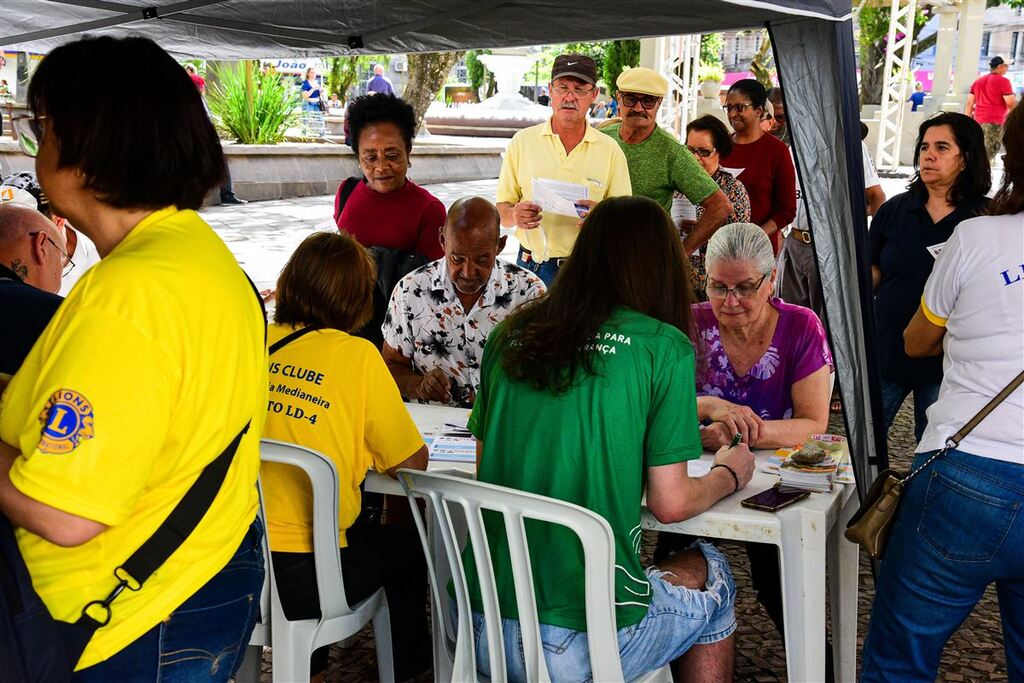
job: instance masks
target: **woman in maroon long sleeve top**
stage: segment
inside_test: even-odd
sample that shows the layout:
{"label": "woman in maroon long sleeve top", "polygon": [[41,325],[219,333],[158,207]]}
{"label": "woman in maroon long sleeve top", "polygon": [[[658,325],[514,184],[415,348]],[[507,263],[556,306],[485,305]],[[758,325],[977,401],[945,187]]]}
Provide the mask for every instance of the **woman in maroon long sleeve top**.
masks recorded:
{"label": "woman in maroon long sleeve top", "polygon": [[415,128],[415,117],[411,106],[397,97],[386,95],[368,95],[354,100],[347,110],[352,145],[364,177],[356,186],[344,205],[340,207],[341,187],[336,198],[335,216],[339,229],[349,233],[366,247],[386,247],[420,254],[428,260],[436,260],[443,256],[438,234],[445,221],[446,213],[443,204],[426,190],[407,179],[409,160]]}
{"label": "woman in maroon long sleeve top", "polygon": [[791,155],[787,146],[779,140],[761,129],[760,122],[764,114],[767,92],[763,85],[753,79],[743,79],[730,86],[725,106],[729,121],[735,131],[733,148],[729,155],[722,158],[720,165],[728,169],[740,169],[737,177],[745,186],[750,200],[751,222],[761,226],[770,237],[775,254],[779,253],[781,242],[780,230],[791,223],[796,214],[796,177]]}

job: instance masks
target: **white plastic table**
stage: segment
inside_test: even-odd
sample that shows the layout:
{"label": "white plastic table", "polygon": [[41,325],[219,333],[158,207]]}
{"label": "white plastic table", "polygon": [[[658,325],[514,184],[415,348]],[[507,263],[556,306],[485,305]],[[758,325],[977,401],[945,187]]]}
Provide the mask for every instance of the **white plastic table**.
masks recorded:
{"label": "white plastic table", "polygon": [[[837,485],[831,493],[813,493],[805,500],[773,513],[743,508],[739,501],[774,486],[779,477],[756,470],[750,483],[742,491],[722,499],[706,512],[683,522],[662,525],[645,508],[642,525],[647,529],[730,540],[769,543],[779,547],[782,580],[788,680],[796,682],[825,681],[825,648],[826,564],[831,574],[829,595],[832,611],[832,638],[834,646],[835,680],[856,681],[857,596],[858,592],[858,547],[843,538],[846,523],[858,507],[854,484]],[[407,409],[424,435],[438,432],[447,421],[465,418],[467,411],[463,409],[407,403]],[[366,479],[366,490],[385,494],[404,495],[398,482],[389,477],[371,472]],[[431,462],[427,470],[475,472],[475,464]],[[759,462],[770,455],[772,451],[760,451],[755,454]],[[710,460],[714,457],[706,454],[701,459]]]}

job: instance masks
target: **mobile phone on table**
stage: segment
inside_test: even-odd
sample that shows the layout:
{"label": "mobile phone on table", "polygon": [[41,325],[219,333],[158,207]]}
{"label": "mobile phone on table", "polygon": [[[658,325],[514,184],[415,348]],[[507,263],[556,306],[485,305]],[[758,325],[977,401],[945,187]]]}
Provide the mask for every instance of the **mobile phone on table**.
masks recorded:
{"label": "mobile phone on table", "polygon": [[778,483],[773,487],[741,501],[742,506],[754,509],[773,512],[804,499],[810,495],[810,491],[780,491]]}

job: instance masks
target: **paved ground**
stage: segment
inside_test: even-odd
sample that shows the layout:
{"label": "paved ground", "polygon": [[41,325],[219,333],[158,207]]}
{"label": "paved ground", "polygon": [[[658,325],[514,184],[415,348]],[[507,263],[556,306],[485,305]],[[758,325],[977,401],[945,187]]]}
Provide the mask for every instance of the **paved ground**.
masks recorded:
{"label": "paved ground", "polygon": [[[299,199],[252,203],[239,207],[216,207],[204,211],[203,215],[228,244],[240,262],[261,287],[272,286],[287,257],[301,240],[313,230],[329,229],[334,197],[309,197]],[[749,564],[741,545],[723,544],[738,584],[737,618],[738,623],[736,680],[763,683],[786,680],[784,651],[780,637],[755,599],[750,585]],[[1007,677],[998,608],[994,593],[991,589],[953,638],[943,654],[940,680],[958,682],[1006,681]],[[326,680],[330,683],[375,681],[376,673],[372,636],[369,629],[350,641],[345,648],[334,648]],[[909,399],[899,414],[889,437],[890,449],[895,465],[908,465],[914,448],[912,407]],[[493,198],[496,180],[427,186],[448,207],[456,198],[476,194]],[[859,601],[860,644],[866,631],[873,592],[873,579],[866,558],[862,556]],[[902,191],[907,178],[883,178],[883,188],[890,197]],[[833,432],[842,434],[842,421],[833,419]],[[515,253],[514,239],[510,239],[506,254]],[[645,546],[650,550],[651,537]]]}

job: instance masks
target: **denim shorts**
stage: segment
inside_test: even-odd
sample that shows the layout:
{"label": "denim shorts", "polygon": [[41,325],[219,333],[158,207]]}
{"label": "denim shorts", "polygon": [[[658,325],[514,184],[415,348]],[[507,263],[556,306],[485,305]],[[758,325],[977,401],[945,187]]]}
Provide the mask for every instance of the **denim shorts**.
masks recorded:
{"label": "denim shorts", "polygon": [[[732,635],[737,628],[734,613],[735,583],[726,558],[711,544],[699,539],[692,546],[700,549],[708,562],[708,579],[704,590],[693,590],[671,584],[664,579],[666,573],[653,566],[646,571],[652,587],[650,604],[646,616],[638,623],[618,630],[618,641],[624,679],[629,681],[656,670],[678,658],[694,645],[718,642]],[[540,632],[551,681],[592,681],[587,633],[541,623]],[[526,680],[521,633],[518,620],[502,619],[508,678],[514,682]],[[489,676],[490,666],[483,615],[474,611],[473,616],[478,670]],[[457,619],[452,601],[453,622]]]}

